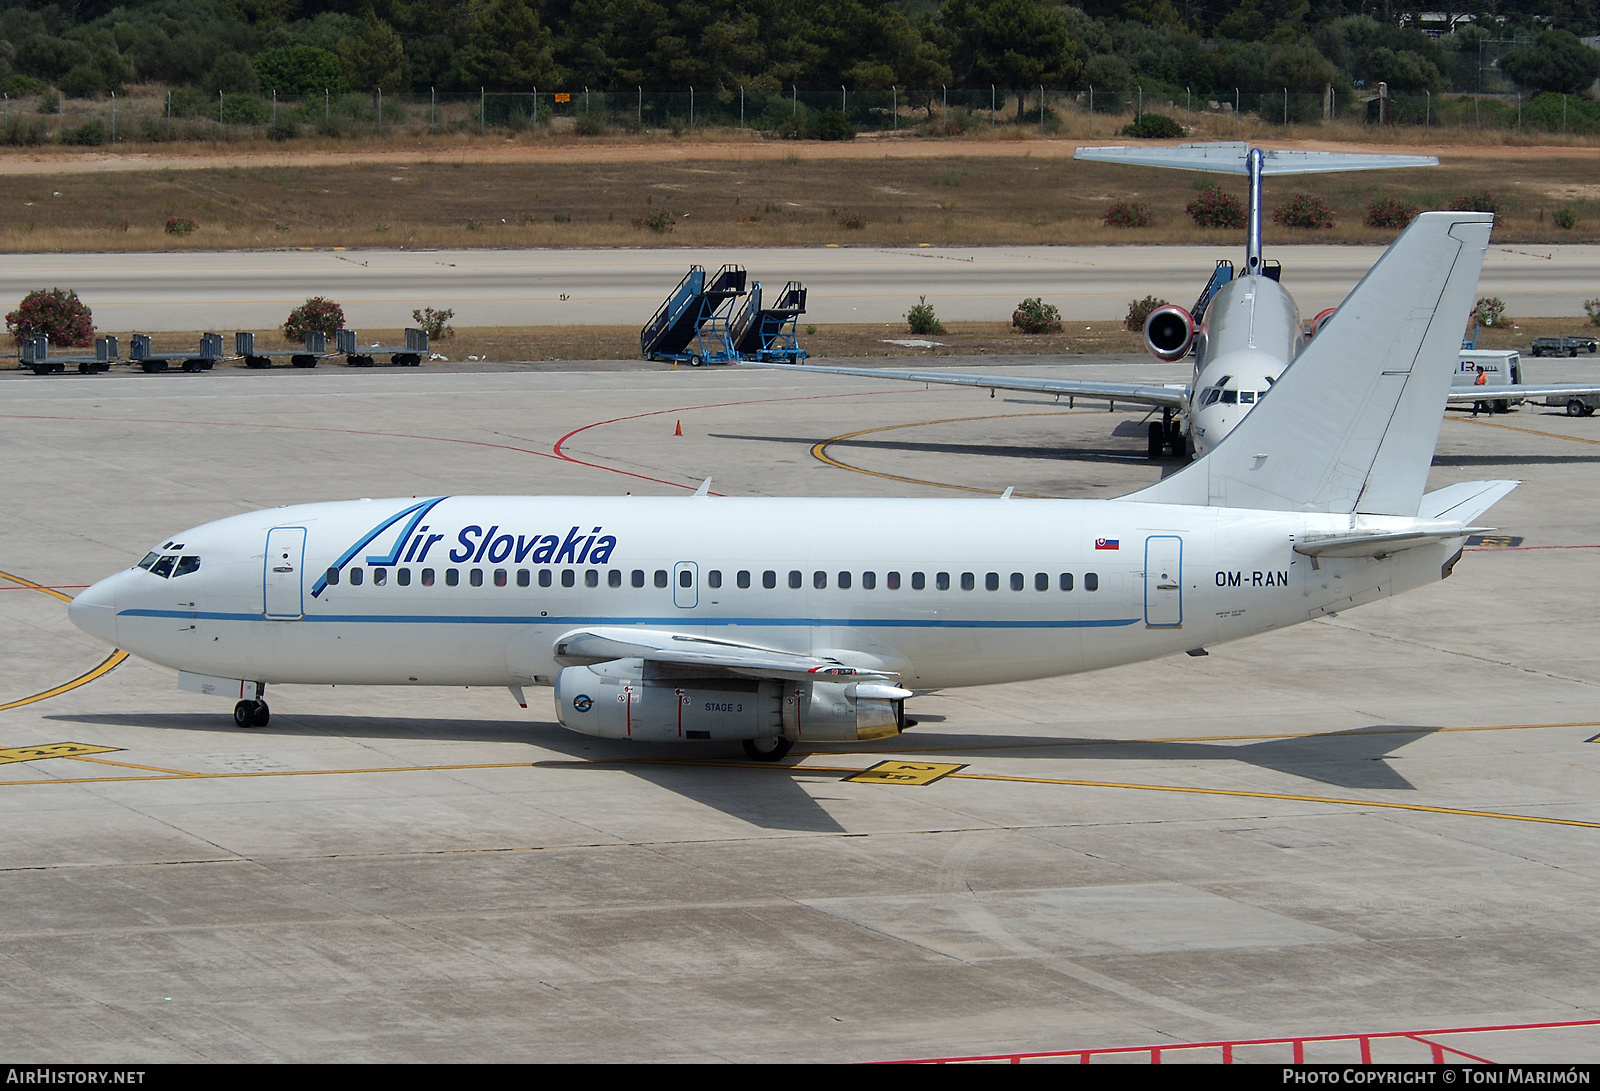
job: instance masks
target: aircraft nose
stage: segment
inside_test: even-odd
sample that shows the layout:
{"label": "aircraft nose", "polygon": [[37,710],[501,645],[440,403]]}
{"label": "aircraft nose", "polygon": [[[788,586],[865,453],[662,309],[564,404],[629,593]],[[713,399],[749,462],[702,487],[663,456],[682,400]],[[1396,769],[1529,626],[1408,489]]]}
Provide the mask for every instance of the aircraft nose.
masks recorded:
{"label": "aircraft nose", "polygon": [[113,576],[95,583],[75,597],[68,607],[69,620],[81,630],[114,646],[117,642],[116,625],[116,582],[119,576]]}

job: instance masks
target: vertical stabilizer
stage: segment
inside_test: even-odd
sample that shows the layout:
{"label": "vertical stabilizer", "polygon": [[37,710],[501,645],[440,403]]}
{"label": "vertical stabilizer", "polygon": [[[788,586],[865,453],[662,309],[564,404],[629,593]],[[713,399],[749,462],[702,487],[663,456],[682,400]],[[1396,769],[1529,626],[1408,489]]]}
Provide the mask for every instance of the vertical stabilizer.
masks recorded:
{"label": "vertical stabilizer", "polygon": [[1462,326],[1471,308],[1493,220],[1489,213],[1436,212],[1419,215],[1355,288],[1252,412],[1205,458],[1126,499],[1149,502],[1261,509],[1416,516],[1458,356]]}

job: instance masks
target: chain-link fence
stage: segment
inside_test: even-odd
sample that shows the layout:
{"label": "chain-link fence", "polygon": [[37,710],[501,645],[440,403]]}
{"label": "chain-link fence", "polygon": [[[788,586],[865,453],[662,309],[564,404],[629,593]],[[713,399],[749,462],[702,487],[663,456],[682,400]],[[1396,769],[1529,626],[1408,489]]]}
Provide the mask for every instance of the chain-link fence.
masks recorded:
{"label": "chain-link fence", "polygon": [[1587,134],[1600,132],[1600,104],[1585,96],[1443,93],[1326,92],[1309,94],[1281,91],[1208,94],[1162,90],[951,88],[758,92],[739,88],[672,92],[596,90],[456,93],[331,93],[287,99],[271,93],[206,95],[186,88],[149,96],[67,99],[55,94],[0,99],[0,143],[94,145],[129,142],[276,140],[462,133],[568,133],[582,136],[631,131],[692,133],[743,130],[781,137],[839,139],[861,132],[907,131],[946,136],[1005,129],[1108,137],[1146,113],[1171,117],[1197,138],[1268,138],[1272,131],[1322,126],[1332,135],[1366,133],[1381,127],[1458,130]]}

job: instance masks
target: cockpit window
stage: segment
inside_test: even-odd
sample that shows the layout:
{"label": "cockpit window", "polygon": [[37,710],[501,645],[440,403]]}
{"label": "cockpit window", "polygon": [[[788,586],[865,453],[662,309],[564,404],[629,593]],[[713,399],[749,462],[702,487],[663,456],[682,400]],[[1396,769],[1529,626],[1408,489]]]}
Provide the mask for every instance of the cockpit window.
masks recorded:
{"label": "cockpit window", "polygon": [[158,551],[152,551],[141,560],[136,567],[146,570],[150,569],[160,555]]}
{"label": "cockpit window", "polygon": [[1255,400],[1255,391],[1241,391],[1239,394],[1239,400],[1241,404],[1253,404]]}
{"label": "cockpit window", "polygon": [[180,558],[172,573],[174,578],[197,571],[200,566],[200,558],[196,556],[185,556]]}
{"label": "cockpit window", "polygon": [[1238,401],[1238,391],[1234,390],[1226,390],[1222,392],[1222,400],[1223,404],[1236,404]]}
{"label": "cockpit window", "polygon": [[168,578],[171,574],[174,563],[179,559],[171,555],[161,557],[156,561],[154,565],[150,570],[152,574],[164,578]]}
{"label": "cockpit window", "polygon": [[1203,404],[1208,406],[1216,403],[1222,397],[1222,391],[1218,389],[1213,388],[1206,396]]}

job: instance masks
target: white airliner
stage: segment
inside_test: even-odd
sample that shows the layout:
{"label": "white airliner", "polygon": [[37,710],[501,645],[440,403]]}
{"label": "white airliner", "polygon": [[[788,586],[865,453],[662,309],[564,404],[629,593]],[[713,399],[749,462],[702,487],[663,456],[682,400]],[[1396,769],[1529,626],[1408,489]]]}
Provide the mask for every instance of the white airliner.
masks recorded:
{"label": "white airliner", "polygon": [[754,758],[777,760],[796,742],[878,739],[904,726],[904,701],[918,691],[1050,677],[1189,651],[1334,613],[1449,576],[1475,519],[1517,484],[1503,481],[1463,483],[1423,494],[1459,345],[1459,318],[1472,299],[1493,218],[1482,213],[1421,215],[1350,294],[1338,316],[1278,378],[1265,400],[1212,451],[1159,483],[1117,500],[769,499],[695,498],[449,497],[320,503],[243,514],[174,534],[135,566],[94,584],[72,602],[69,616],[83,630],[178,672],[181,687],[234,698],[238,725],[266,724],[265,686],[278,683],[508,687],[521,704],[524,685],[553,685],[559,723],[576,731],[615,739],[739,741]]}
{"label": "white airliner", "polygon": [[[1247,176],[1248,182],[1247,234],[1244,266],[1236,272],[1232,261],[1219,261],[1192,309],[1169,304],[1152,311],[1143,328],[1146,349],[1159,360],[1172,363],[1193,352],[1194,368],[1190,383],[1122,383],[918,370],[770,364],[748,365],[873,378],[1013,391],[1147,407],[1161,412],[1162,420],[1149,422],[1147,454],[1153,459],[1165,453],[1203,455],[1235,427],[1272,386],[1287,365],[1337,312],[1330,308],[1303,325],[1293,296],[1280,284],[1281,266],[1263,258],[1263,176],[1436,166],[1439,159],[1429,156],[1265,150],[1234,141],[1161,147],[1080,147],[1076,159]],[[1580,397],[1600,393],[1600,387],[1572,384],[1518,386],[1517,398]],[[1485,400],[1484,391],[1462,386],[1446,394],[1451,405],[1468,405]],[[1459,317],[1463,326],[1472,307],[1470,299]]]}

